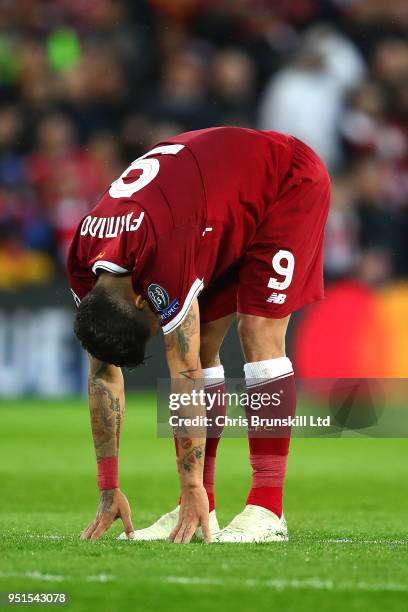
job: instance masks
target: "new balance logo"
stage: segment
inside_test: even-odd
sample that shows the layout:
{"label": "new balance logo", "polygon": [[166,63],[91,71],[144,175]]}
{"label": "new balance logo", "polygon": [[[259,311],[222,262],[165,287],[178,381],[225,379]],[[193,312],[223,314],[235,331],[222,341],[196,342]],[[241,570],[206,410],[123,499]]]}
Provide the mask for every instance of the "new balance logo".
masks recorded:
{"label": "new balance logo", "polygon": [[286,298],[286,294],[273,292],[266,301],[269,303],[281,304],[285,303]]}

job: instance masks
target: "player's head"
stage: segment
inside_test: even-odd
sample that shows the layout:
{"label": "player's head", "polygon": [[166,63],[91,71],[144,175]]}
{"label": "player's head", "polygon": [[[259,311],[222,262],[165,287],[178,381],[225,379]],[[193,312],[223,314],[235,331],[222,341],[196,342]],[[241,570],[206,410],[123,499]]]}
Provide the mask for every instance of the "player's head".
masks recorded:
{"label": "player's head", "polygon": [[157,317],[140,295],[135,294],[132,288],[130,277],[116,277],[110,274],[102,274],[95,286],[80,303],[74,322],[74,330],[83,347],[89,354],[103,362],[122,367],[134,368],[143,363],[145,356],[145,350],[148,339],[157,332],[159,326]]}

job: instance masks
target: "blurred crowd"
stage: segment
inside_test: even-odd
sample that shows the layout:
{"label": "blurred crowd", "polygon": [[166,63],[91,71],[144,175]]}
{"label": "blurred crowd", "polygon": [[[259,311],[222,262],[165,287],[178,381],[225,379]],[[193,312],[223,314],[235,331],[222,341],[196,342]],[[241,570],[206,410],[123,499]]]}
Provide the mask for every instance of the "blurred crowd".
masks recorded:
{"label": "blurred crowd", "polygon": [[32,283],[45,283],[62,273],[66,251],[75,227],[110,183],[133,160],[157,142],[179,132],[217,125],[249,126],[292,133],[313,147],[325,161],[333,178],[333,198],[326,239],[326,273],[329,279],[354,276],[375,287],[394,277],[408,276],[408,147],[407,136],[408,80],[408,4],[407,0],[107,0],[0,0],[0,288],[12,289]]}

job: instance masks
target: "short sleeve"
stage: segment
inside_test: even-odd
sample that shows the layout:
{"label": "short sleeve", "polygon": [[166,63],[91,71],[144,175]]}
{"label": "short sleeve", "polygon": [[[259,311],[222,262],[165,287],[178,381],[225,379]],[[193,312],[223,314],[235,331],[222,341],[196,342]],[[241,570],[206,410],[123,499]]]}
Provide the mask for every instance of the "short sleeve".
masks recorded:
{"label": "short sleeve", "polygon": [[113,274],[131,274],[135,266],[145,253],[149,251],[147,225],[144,221],[145,213],[137,205],[133,205],[131,211],[125,209],[122,214],[109,217],[89,215],[82,220],[78,227],[68,253],[67,262],[67,269],[71,291],[77,306],[89,291],[94,287],[99,273],[103,271]]}
{"label": "short sleeve", "polygon": [[91,291],[95,284],[96,280],[90,270],[85,268],[78,257],[78,232],[72,242],[69,249],[66,263],[68,283],[76,306],[78,307],[83,298]]}
{"label": "short sleeve", "polygon": [[142,274],[142,278],[138,277],[137,265],[134,274],[134,284],[141,286],[143,293],[159,316],[164,334],[170,333],[180,325],[188,312],[194,299],[198,296],[204,287],[203,280],[196,275],[196,263],[199,246],[200,228],[191,224],[172,230],[166,234],[157,237],[155,251],[149,265],[146,265]]}

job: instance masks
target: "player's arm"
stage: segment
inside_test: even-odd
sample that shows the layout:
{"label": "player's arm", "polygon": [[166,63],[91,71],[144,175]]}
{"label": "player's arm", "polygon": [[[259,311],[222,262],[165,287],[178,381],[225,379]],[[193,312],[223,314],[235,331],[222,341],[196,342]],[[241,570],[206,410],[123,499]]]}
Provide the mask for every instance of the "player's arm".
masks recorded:
{"label": "player's arm", "polygon": [[[181,505],[179,523],[169,538],[177,543],[188,543],[194,534],[197,527],[201,526],[205,541],[209,543],[210,537],[208,523],[208,499],[203,484],[203,472],[206,440],[204,431],[197,431],[197,427],[191,431],[183,426],[177,433],[178,437],[178,458],[177,462],[180,479],[181,497]],[[198,301],[195,299],[188,313],[181,324],[172,332],[164,336],[167,361],[172,381],[172,392],[187,394],[201,390],[203,375],[199,356],[200,348],[200,319]],[[200,415],[205,417],[205,405],[192,405],[179,408],[179,417]]]}
{"label": "player's arm", "polygon": [[123,375],[120,368],[99,361],[89,355],[89,376],[88,380],[89,406],[92,432],[98,468],[98,485],[100,489],[100,501],[96,516],[92,522],[84,531],[81,537],[85,540],[90,539],[95,540],[102,536],[116,518],[121,518],[127,535],[134,531],[132,524],[129,504],[125,496],[119,489],[118,476],[118,458],[120,434],[123,420],[125,403]]}

